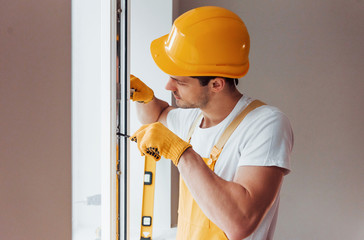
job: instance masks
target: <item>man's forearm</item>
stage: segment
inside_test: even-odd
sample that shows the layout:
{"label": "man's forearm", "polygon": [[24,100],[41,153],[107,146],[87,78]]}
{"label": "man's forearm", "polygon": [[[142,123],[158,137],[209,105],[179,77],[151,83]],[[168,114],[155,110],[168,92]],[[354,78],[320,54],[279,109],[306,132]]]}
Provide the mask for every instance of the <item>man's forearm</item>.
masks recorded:
{"label": "man's forearm", "polygon": [[168,103],[155,97],[154,96],[153,100],[148,103],[136,103],[138,119],[143,124],[147,124],[152,123],[158,121],[161,114],[165,109],[169,107]]}
{"label": "man's forearm", "polygon": [[283,174],[278,170],[267,167],[254,167],[243,173],[237,172],[237,175],[254,175],[253,180],[254,186],[248,188],[234,181],[227,181],[221,178],[208,168],[199,155],[194,150],[190,148],[181,156],[178,167],[180,173],[191,193],[202,210],[210,220],[211,220],[225,232],[230,239],[241,239],[246,237],[253,232],[273,202],[278,191]]}
{"label": "man's forearm", "polygon": [[[190,149],[183,154],[178,165],[179,171],[191,193],[205,215],[224,231],[230,239],[236,239],[230,232],[230,228],[240,229],[233,224],[235,219],[242,219],[237,202],[243,201],[244,189],[235,183],[226,181],[217,176],[214,172],[209,169],[202,159],[198,159],[199,157],[197,153]],[[240,194],[241,196],[238,201],[235,196]],[[247,223],[242,220],[241,223],[243,225]]]}

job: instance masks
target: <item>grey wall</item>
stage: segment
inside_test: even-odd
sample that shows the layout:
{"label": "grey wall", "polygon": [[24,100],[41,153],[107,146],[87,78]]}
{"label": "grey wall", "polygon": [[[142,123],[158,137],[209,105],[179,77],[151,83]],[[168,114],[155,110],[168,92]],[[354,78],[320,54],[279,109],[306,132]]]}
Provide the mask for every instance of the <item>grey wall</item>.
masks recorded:
{"label": "grey wall", "polygon": [[0,0],[0,17],[0,212],[0,239],[12,240],[33,239],[71,239],[71,83],[71,14],[70,1],[56,0],[52,1],[42,0],[33,1],[17,0]]}
{"label": "grey wall", "polygon": [[240,0],[218,1],[184,0],[179,2],[181,13],[198,6],[213,5],[225,7],[237,13],[245,21],[251,37],[251,69],[247,76],[240,81],[240,91],[283,109],[290,119],[295,133],[295,144],[292,160],[293,172],[286,177],[282,191],[280,213],[275,239],[310,239],[333,240],[344,239],[357,240],[364,239],[364,156],[363,152],[364,132],[364,60],[364,2],[360,0],[278,1],[246,1]]}
{"label": "grey wall", "polygon": [[[251,35],[251,70],[240,84],[240,89],[244,92],[281,108],[290,117],[295,133],[295,146],[292,158],[293,172],[286,177],[282,192],[281,210],[275,239],[345,239],[358,240],[364,238],[364,190],[363,121],[364,63],[363,0],[341,1],[337,0],[303,1],[212,1],[182,0],[180,4],[180,13],[203,4],[224,6],[238,13],[245,21]],[[37,0],[36,3],[22,0],[0,0],[0,210],[0,239],[71,239],[71,70],[71,17],[70,2]]]}

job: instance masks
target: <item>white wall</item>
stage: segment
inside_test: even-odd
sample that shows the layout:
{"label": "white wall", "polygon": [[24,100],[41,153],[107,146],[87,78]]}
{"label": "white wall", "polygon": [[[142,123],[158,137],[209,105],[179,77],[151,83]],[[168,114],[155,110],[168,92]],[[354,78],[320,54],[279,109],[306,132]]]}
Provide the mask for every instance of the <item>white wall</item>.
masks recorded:
{"label": "white wall", "polygon": [[295,145],[292,157],[293,172],[286,177],[282,191],[280,213],[275,239],[313,239],[330,240],[346,239],[357,240],[364,239],[364,156],[363,152],[364,132],[364,113],[363,109],[364,99],[364,43],[364,2],[355,0],[345,1],[336,0],[304,1],[244,1],[238,0],[222,1],[180,0],[180,13],[201,5],[213,5],[225,7],[237,13],[245,21],[251,37],[251,68],[247,76],[240,81],[239,88],[242,92],[279,107],[287,114],[292,123],[295,135]]}
{"label": "white wall", "polygon": [[49,239],[60,240],[71,239],[71,83],[71,12],[70,1],[57,0],[53,1],[39,0],[35,1],[13,0],[0,0],[0,17],[0,239],[12,240],[27,239]]}

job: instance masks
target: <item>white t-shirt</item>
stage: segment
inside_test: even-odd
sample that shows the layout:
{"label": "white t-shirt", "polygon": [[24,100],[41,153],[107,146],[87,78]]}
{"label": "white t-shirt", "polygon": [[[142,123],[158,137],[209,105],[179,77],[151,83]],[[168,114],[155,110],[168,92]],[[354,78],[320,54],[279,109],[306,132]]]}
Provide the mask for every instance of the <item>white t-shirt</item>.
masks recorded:
{"label": "white t-shirt", "polygon": [[[228,181],[232,181],[236,171],[240,166],[276,166],[286,169],[287,175],[290,170],[290,155],[293,145],[293,134],[289,120],[278,108],[271,106],[265,105],[254,110],[247,115],[227,141],[215,165],[215,173],[222,178]],[[209,128],[200,128],[200,123],[198,123],[191,138],[191,144],[194,150],[202,157],[208,158],[212,148],[217,142],[219,138],[226,128],[233,120],[253,99],[244,95],[238,102],[230,114],[219,124]],[[170,111],[167,117],[167,122],[168,128],[181,138],[186,140],[190,127],[194,121],[201,113],[201,109],[182,109],[178,108]],[[245,240],[272,240],[277,218],[279,200],[279,194],[273,205],[255,232]]]}

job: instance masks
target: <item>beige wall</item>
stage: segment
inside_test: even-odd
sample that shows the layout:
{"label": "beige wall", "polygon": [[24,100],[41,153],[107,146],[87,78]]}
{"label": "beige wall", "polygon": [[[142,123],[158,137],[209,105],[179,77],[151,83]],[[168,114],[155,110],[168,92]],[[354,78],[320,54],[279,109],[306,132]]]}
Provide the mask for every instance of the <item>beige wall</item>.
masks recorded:
{"label": "beige wall", "polygon": [[70,1],[56,0],[52,1],[40,0],[35,1],[15,0],[0,0],[0,149],[0,239],[12,240],[29,239],[71,239],[71,83],[71,14]]}
{"label": "beige wall", "polygon": [[342,239],[359,240],[364,239],[364,156],[363,152],[364,132],[364,44],[364,2],[355,0],[345,1],[340,0],[300,1],[246,1],[238,0],[222,1],[180,0],[180,13],[195,7],[205,5],[213,5],[222,6],[234,11],[244,19],[251,36],[251,68],[246,78],[240,80],[240,90],[247,94],[261,99],[282,109],[291,120],[295,134],[295,145],[292,157],[293,172],[286,177],[282,191],[280,213],[275,239],[305,239],[337,240]]}

